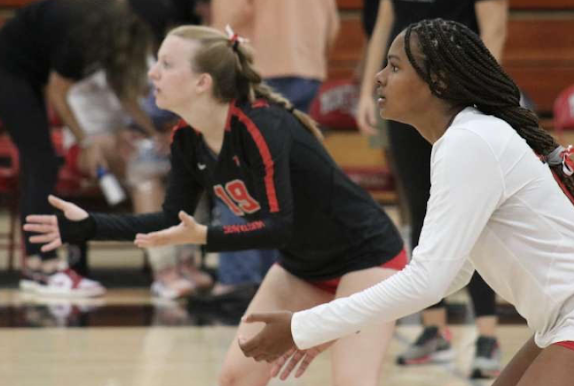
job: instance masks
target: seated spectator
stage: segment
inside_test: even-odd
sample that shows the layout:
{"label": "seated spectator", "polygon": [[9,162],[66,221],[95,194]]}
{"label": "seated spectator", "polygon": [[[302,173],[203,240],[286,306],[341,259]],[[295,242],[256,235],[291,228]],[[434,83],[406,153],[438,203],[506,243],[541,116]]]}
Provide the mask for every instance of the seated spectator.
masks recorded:
{"label": "seated spectator", "polygon": [[[89,149],[82,149],[76,142],[69,129],[64,132],[64,147],[66,151],[66,161],[70,169],[83,176],[90,176],[89,161],[92,151],[99,152],[111,173],[116,176],[129,193],[133,203],[135,213],[145,213],[158,211],[164,195],[164,179],[169,169],[168,151],[171,134],[170,129],[177,120],[177,116],[158,109],[152,96],[142,100],[141,107],[149,116],[157,131],[155,143],[144,136],[108,85],[104,73],[100,71],[76,84],[72,87],[68,96],[68,101],[78,121],[84,129],[86,139],[94,145]],[[188,295],[198,287],[211,286],[211,279],[208,275],[197,270],[193,261],[196,253],[169,247],[158,247],[145,250],[153,269],[154,281],[151,288],[154,295],[164,298],[174,299]]]}

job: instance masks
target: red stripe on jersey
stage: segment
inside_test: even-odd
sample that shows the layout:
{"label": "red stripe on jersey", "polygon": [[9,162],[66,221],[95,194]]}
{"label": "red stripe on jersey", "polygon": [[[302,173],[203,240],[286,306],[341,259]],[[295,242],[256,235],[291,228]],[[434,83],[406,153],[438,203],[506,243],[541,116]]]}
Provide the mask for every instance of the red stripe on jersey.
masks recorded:
{"label": "red stripe on jersey", "polygon": [[269,104],[267,100],[263,99],[258,99],[252,103],[252,108],[256,108],[269,107]]}
{"label": "red stripe on jersey", "polygon": [[172,143],[176,132],[181,129],[188,126],[187,122],[185,120],[181,119],[182,120],[179,120],[177,124],[173,127],[171,137],[170,143]]}
{"label": "red stripe on jersey", "polygon": [[239,109],[234,107],[234,113],[245,126],[252,137],[259,151],[265,166],[265,175],[264,179],[266,188],[267,196],[271,213],[279,212],[280,208],[278,203],[274,181],[274,163],[270,152],[266,142],[260,131],[253,121],[248,117]]}
{"label": "red stripe on jersey", "polygon": [[[181,119],[173,128],[172,131],[170,143],[173,143],[173,140],[176,132],[181,129],[184,128],[188,127],[191,128],[191,127],[185,120]],[[197,135],[201,135],[201,133],[197,130],[192,128]]]}
{"label": "red stripe on jersey", "polygon": [[235,109],[235,100],[232,100],[230,103],[225,126],[225,131],[230,131],[231,124],[231,120],[233,113]]}

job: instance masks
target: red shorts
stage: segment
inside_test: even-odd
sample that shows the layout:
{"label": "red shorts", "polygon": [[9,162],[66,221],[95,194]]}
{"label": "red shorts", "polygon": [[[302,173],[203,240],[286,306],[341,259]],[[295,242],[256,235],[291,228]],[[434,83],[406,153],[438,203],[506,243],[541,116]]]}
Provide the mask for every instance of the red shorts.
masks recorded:
{"label": "red shorts", "polygon": [[574,341],[564,341],[555,343],[553,344],[558,345],[574,351]]}
{"label": "red shorts", "polygon": [[[380,267],[400,271],[407,265],[408,261],[406,250],[403,249],[401,252],[390,260],[382,264]],[[323,281],[309,281],[309,283],[316,287],[328,292],[334,295],[337,290],[341,277]]]}

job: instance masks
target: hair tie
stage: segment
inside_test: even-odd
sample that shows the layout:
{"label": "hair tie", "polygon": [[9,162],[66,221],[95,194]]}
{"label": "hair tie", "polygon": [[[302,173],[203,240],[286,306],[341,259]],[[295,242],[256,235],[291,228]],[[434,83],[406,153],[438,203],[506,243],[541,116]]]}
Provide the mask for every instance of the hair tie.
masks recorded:
{"label": "hair tie", "polygon": [[232,49],[235,51],[237,51],[239,43],[238,36],[237,34],[234,34],[230,40],[230,41],[232,45]]}
{"label": "hair tie", "polygon": [[291,104],[288,108],[287,106],[287,111],[291,113],[293,113],[295,109],[296,108],[292,105]]}
{"label": "hair tie", "polygon": [[239,44],[248,42],[248,39],[241,37],[236,33],[233,30],[230,25],[226,25],[225,30],[226,32],[231,46],[234,51],[237,52]]}
{"label": "hair tie", "polygon": [[562,165],[562,169],[565,175],[570,176],[574,175],[574,161],[569,157],[574,153],[574,149],[572,145],[569,145],[567,149],[562,146],[556,147],[552,152],[548,154],[545,158],[549,165],[552,166]]}

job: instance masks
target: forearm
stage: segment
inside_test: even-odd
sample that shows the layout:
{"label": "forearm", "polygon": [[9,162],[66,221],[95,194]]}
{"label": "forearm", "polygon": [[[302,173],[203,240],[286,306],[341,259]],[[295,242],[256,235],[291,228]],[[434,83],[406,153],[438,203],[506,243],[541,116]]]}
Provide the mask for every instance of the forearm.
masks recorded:
{"label": "forearm", "polygon": [[142,109],[138,101],[134,99],[128,100],[122,100],[122,105],[126,111],[131,117],[136,124],[145,131],[148,136],[153,136],[156,132],[152,121],[146,113]]}
{"label": "forearm", "polygon": [[501,28],[497,31],[488,31],[488,33],[482,35],[481,37],[484,43],[489,50],[497,61],[501,64],[504,46],[506,38],[506,28]]}
{"label": "forearm", "polygon": [[[418,265],[409,264],[405,269],[386,280],[370,288],[363,291],[308,310],[295,313],[292,320],[292,332],[295,343],[299,349],[306,349],[359,331],[369,325],[393,321],[421,310],[439,301],[446,290],[445,281],[449,280],[446,276],[452,274],[453,270],[446,261],[444,265],[426,261]],[[446,272],[440,269],[446,267]]]}
{"label": "forearm", "polygon": [[137,233],[149,233],[165,229],[178,224],[179,222],[177,215],[171,215],[164,212],[132,215],[123,214],[117,215],[98,213],[90,213],[90,217],[94,223],[94,233],[91,239],[98,240],[133,241]]}
{"label": "forearm", "polygon": [[391,2],[387,0],[382,0],[374,32],[368,43],[366,54],[363,77],[361,87],[361,96],[365,96],[372,97],[375,85],[375,76],[380,69],[383,62],[385,53],[394,19],[392,6]]}
{"label": "forearm", "polygon": [[476,12],[482,39],[485,45],[500,64],[501,61],[507,34],[508,10],[508,4],[507,0],[488,0],[477,3],[476,8]]}
{"label": "forearm", "polygon": [[86,135],[75,116],[67,100],[67,95],[68,89],[61,89],[48,86],[47,92],[48,96],[48,99],[62,121],[69,129],[78,143],[82,144],[86,140]]}
{"label": "forearm", "polygon": [[230,251],[254,249],[275,249],[284,247],[287,243],[291,236],[291,222],[272,220],[274,221],[265,221],[259,220],[242,224],[219,226],[209,226],[207,232],[207,251]]}

